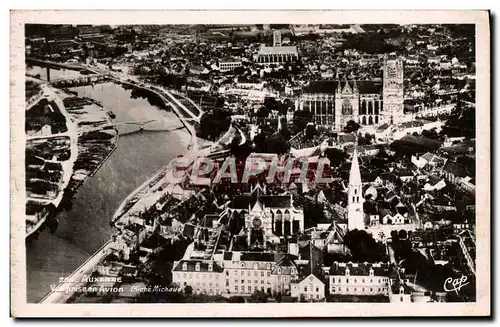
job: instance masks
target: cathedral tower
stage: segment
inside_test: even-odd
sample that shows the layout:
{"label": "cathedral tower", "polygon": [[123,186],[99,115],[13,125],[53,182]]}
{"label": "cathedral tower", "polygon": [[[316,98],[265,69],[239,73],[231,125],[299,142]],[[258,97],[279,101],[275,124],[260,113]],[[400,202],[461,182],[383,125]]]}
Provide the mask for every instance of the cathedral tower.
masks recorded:
{"label": "cathedral tower", "polygon": [[365,230],[363,207],[364,200],[362,194],[362,184],[356,148],[355,149],[353,155],[352,163],[350,173],[348,191],[348,230],[358,229],[359,230]]}
{"label": "cathedral tower", "polygon": [[281,35],[281,31],[278,30],[273,32],[273,47],[280,47],[282,46]]}
{"label": "cathedral tower", "polygon": [[392,124],[400,124],[403,114],[403,107],[404,97],[403,86],[404,74],[403,61],[399,58],[388,58],[386,54],[384,58],[383,75],[383,109],[382,113],[383,117],[383,123]]}

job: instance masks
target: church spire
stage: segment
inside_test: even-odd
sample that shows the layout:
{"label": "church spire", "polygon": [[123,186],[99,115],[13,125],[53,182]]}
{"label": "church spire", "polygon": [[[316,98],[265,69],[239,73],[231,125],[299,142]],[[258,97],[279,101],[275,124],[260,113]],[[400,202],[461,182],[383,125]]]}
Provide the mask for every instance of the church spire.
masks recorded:
{"label": "church spire", "polygon": [[351,166],[349,182],[349,186],[361,185],[362,184],[358,159],[357,150],[357,142],[354,150],[352,162]]}
{"label": "church spire", "polygon": [[344,75],[345,86],[344,87],[343,92],[349,93],[353,91],[352,90],[348,82],[347,77],[348,76]]}

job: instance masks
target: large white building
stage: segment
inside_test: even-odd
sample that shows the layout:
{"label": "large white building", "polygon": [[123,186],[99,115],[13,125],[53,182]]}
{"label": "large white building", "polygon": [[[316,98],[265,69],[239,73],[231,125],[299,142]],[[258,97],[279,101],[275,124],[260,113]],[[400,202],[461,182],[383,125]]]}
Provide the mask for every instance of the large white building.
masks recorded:
{"label": "large white building", "polygon": [[329,291],[330,295],[382,295],[389,296],[389,268],[387,264],[383,263],[352,263],[335,262],[330,268],[328,276],[329,282]]}
{"label": "large white building", "polygon": [[218,66],[220,71],[223,72],[233,71],[234,69],[242,66],[242,61],[238,59],[233,59],[229,60],[223,60],[219,61],[219,66]]}
{"label": "large white building", "polygon": [[172,270],[172,281],[184,289],[188,286],[190,286],[195,294],[221,295],[224,289],[223,272],[222,267],[215,262],[210,260],[209,261],[203,260],[182,260],[178,261],[175,261]]}

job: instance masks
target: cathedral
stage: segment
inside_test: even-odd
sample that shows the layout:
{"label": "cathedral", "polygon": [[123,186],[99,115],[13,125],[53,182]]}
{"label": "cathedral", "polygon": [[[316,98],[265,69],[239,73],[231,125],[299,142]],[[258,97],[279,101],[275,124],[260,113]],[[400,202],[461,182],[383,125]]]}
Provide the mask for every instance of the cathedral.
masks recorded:
{"label": "cathedral", "polygon": [[299,234],[304,231],[304,219],[303,210],[293,207],[292,194],[276,195],[268,195],[266,188],[258,184],[253,186],[250,192],[235,197],[228,206],[229,213],[238,212],[244,216],[244,232],[248,238],[247,242],[249,246],[253,246],[257,243],[261,245],[267,242],[275,243],[279,243],[281,238]]}
{"label": "cathedral", "polygon": [[337,131],[341,131],[350,119],[362,125],[400,124],[403,113],[403,104],[404,100],[403,87],[404,70],[402,58],[384,56],[383,82],[371,81],[349,80],[345,78],[328,81],[318,81],[310,82],[306,87],[303,94],[297,103],[298,109],[312,112],[315,124],[320,126],[329,127]]}

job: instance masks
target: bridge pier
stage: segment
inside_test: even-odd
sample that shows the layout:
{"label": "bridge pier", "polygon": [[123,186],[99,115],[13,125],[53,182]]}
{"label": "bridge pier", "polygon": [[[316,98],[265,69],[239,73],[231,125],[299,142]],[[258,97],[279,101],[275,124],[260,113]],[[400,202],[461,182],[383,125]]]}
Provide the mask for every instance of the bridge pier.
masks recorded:
{"label": "bridge pier", "polygon": [[50,74],[50,67],[46,67],[46,69],[47,81],[49,82],[51,81]]}

